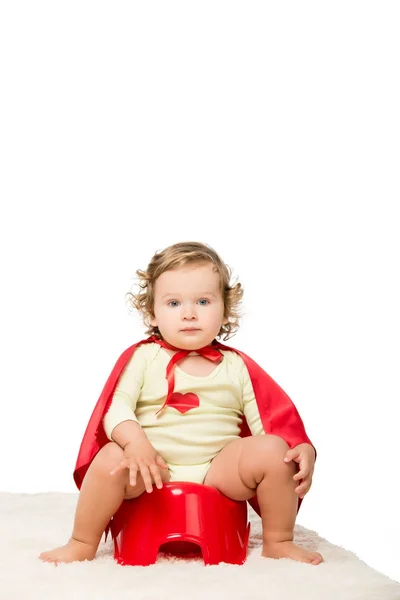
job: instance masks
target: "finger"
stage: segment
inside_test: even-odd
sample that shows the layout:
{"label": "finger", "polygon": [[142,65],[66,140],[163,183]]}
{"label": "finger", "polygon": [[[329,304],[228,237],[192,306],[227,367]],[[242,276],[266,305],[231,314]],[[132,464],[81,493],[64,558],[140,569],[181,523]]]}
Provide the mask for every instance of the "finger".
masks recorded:
{"label": "finger", "polygon": [[125,468],[127,467],[127,463],[126,459],[123,459],[122,461],[111,470],[110,475],[113,475],[121,471]]}
{"label": "finger", "polygon": [[143,464],[139,466],[141,475],[145,486],[146,492],[151,493],[153,490],[153,483],[148,466]]}
{"label": "finger", "polygon": [[295,490],[297,494],[298,493],[301,497],[301,495],[305,495],[307,493],[311,486],[311,482],[307,479],[308,480],[304,480]]}
{"label": "finger", "polygon": [[304,471],[305,469],[308,473],[309,469],[309,461],[302,456],[301,455],[299,465],[299,469]]}
{"label": "finger", "polygon": [[299,470],[297,474],[295,475],[300,475],[301,473],[301,478],[306,478],[310,473],[310,469],[308,460],[304,459],[301,455],[299,465]]}
{"label": "finger", "polygon": [[299,458],[300,452],[293,450],[292,451],[288,451],[285,456],[284,459],[285,462],[289,462],[293,460],[297,462],[299,462]]}
{"label": "finger", "polygon": [[310,488],[311,487],[308,487],[303,490],[299,490],[301,491],[297,492],[300,498],[303,499],[308,492]]}
{"label": "finger", "polygon": [[308,470],[306,469],[300,469],[293,477],[294,480],[299,480],[307,478],[307,477],[309,474]]}
{"label": "finger", "polygon": [[168,465],[163,458],[159,455],[156,457],[156,461],[159,466],[163,468],[167,468],[168,470],[169,466]]}
{"label": "finger", "polygon": [[134,487],[137,483],[137,479],[138,465],[135,463],[131,463],[129,466],[129,473],[130,481],[130,485]]}
{"label": "finger", "polygon": [[149,468],[154,482],[157,488],[160,489],[163,487],[163,483],[160,472],[158,466],[153,464]]}

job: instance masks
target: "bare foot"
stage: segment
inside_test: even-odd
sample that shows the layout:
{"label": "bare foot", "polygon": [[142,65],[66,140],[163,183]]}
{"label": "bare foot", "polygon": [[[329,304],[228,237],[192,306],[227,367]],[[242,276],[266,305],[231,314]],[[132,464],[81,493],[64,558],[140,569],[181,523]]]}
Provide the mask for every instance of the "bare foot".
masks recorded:
{"label": "bare foot", "polygon": [[324,561],[322,555],[317,552],[312,552],[304,549],[296,545],[291,541],[285,541],[283,542],[272,542],[267,544],[263,544],[262,556],[276,559],[283,558],[287,558],[315,565],[319,564]]}
{"label": "bare foot", "polygon": [[76,561],[92,560],[96,556],[97,547],[71,538],[66,545],[56,548],[50,551],[44,552],[38,557],[45,562],[49,562],[57,564],[60,563],[68,563]]}

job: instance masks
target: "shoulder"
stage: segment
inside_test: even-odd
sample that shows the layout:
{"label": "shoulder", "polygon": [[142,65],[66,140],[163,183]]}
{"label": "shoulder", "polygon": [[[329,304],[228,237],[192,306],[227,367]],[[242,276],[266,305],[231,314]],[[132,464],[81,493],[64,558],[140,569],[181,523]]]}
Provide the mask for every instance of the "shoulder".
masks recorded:
{"label": "shoulder", "polygon": [[232,365],[239,366],[237,365],[243,364],[243,360],[238,352],[237,352],[233,350],[220,350],[223,355],[226,362]]}
{"label": "shoulder", "polygon": [[242,377],[246,375],[247,371],[245,363],[241,355],[237,351],[231,350],[221,350],[228,369],[236,372]]}
{"label": "shoulder", "polygon": [[133,349],[133,353],[128,362],[128,367],[132,365],[144,364],[146,365],[150,363],[155,359],[158,354],[160,349],[159,345],[153,342],[145,343],[139,342],[137,346]]}
{"label": "shoulder", "polygon": [[236,376],[239,380],[243,388],[251,389],[255,378],[261,381],[265,374],[262,368],[252,359],[246,354],[234,348],[228,350],[220,349],[226,358],[228,369],[232,374],[236,374]]}

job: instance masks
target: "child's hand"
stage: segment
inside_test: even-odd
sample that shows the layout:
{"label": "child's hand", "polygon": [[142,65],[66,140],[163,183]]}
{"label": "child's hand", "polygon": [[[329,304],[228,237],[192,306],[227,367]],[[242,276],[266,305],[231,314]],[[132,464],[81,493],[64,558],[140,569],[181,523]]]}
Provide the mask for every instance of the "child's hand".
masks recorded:
{"label": "child's hand", "polygon": [[129,482],[131,486],[135,486],[137,482],[137,475],[140,471],[147,493],[153,492],[153,481],[158,489],[162,488],[163,484],[160,472],[160,468],[164,468],[168,469],[168,465],[164,460],[157,452],[147,438],[143,438],[128,443],[124,449],[124,459],[111,471],[111,475],[115,474],[126,468],[129,469],[130,478]]}
{"label": "child's hand", "polygon": [[308,493],[312,483],[312,476],[314,471],[315,457],[315,450],[310,444],[304,443],[298,445],[292,449],[287,451],[284,458],[285,463],[293,460],[299,464],[299,472],[292,477],[295,481],[303,479],[301,483],[295,490],[301,499]]}

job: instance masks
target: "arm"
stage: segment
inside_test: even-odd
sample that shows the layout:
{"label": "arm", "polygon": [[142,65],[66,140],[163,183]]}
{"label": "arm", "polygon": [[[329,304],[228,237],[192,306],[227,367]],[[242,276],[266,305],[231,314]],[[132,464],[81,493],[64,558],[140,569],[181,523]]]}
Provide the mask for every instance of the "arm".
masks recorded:
{"label": "arm", "polygon": [[120,447],[124,449],[132,441],[147,438],[146,434],[140,426],[138,422],[133,420],[127,420],[122,422],[118,425],[112,430],[112,440],[116,442]]}
{"label": "arm", "polygon": [[153,483],[160,489],[163,484],[160,468],[168,470],[168,466],[149,441],[144,431],[141,427],[135,414],[136,406],[144,380],[144,375],[146,370],[148,351],[148,346],[143,345],[136,350],[122,373],[114,392],[109,409],[103,420],[104,429],[108,438],[118,444],[124,450],[124,456],[120,463],[112,469],[111,475],[114,475],[125,469],[129,469],[129,480],[131,486],[136,487],[138,474],[142,477],[147,492],[151,492],[153,488]]}
{"label": "arm", "polygon": [[[315,448],[309,442],[301,442],[296,444],[289,444],[291,438],[286,439],[285,416],[290,414],[290,400],[284,392],[282,396],[285,406],[281,409],[282,413],[280,417],[281,425],[275,430],[273,426],[269,431],[265,431],[256,400],[250,379],[244,371],[243,380],[243,410],[249,429],[253,435],[257,435],[265,433],[271,433],[283,438],[290,446],[284,457],[284,462],[289,462],[292,460],[299,464],[299,471],[294,475],[293,479],[300,482],[295,491],[301,500],[309,490],[311,486],[316,454]],[[275,400],[275,410],[279,410],[279,405]],[[273,424],[273,418],[268,418],[268,424]]]}
{"label": "arm", "polygon": [[145,435],[141,429],[135,413],[137,403],[143,384],[146,367],[146,355],[148,352],[148,347],[144,345],[136,349],[121,375],[115,388],[110,406],[103,419],[104,430],[108,439],[117,443],[122,447],[126,445],[128,441],[135,439],[139,434]]}
{"label": "arm", "polygon": [[258,435],[265,434],[263,424],[261,419],[257,402],[251,381],[246,367],[243,361],[240,359],[240,377],[242,385],[243,413],[250,431],[252,435]]}
{"label": "arm", "polygon": [[158,488],[162,488],[163,484],[160,468],[168,469],[168,465],[155,449],[149,441],[145,433],[138,423],[133,421],[126,421],[121,423],[113,430],[112,435],[114,439],[124,450],[124,457],[119,464],[114,467],[110,474],[113,475],[127,468],[129,469],[130,486],[136,486],[138,473],[142,478],[147,492],[151,493],[153,486],[153,481]]}
{"label": "arm", "polygon": [[240,373],[242,381],[243,405],[243,412],[249,428],[253,436],[262,433],[275,435],[284,439],[291,448],[304,443],[313,447],[311,441],[307,435],[301,418],[294,404],[286,393],[274,380],[253,361],[247,357],[254,378],[252,383],[248,369],[244,363]]}

